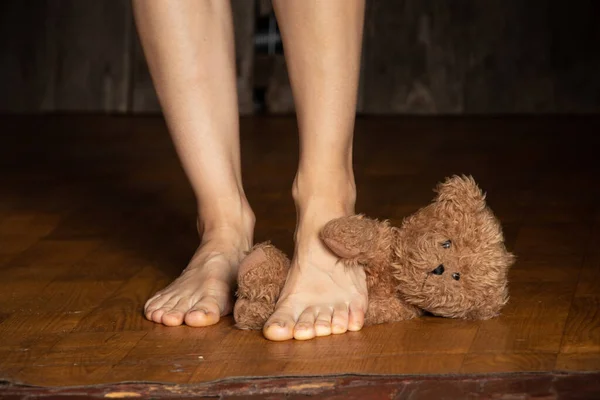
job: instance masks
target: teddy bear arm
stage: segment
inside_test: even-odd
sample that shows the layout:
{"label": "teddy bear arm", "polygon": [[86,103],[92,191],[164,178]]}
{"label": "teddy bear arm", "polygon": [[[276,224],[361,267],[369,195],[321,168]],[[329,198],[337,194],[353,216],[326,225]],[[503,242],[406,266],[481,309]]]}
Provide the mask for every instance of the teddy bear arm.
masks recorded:
{"label": "teddy bear arm", "polygon": [[382,297],[378,298],[370,298],[365,320],[365,325],[370,325],[393,322],[411,319],[420,316],[423,312],[417,307],[406,303],[397,297]]}
{"label": "teddy bear arm", "polygon": [[382,222],[359,215],[344,217],[333,220],[326,224],[321,233],[321,238],[328,248],[347,263],[353,264],[357,263],[366,264],[375,259],[387,259],[390,257],[392,250],[390,245],[393,238],[393,234],[392,229],[387,222]]}

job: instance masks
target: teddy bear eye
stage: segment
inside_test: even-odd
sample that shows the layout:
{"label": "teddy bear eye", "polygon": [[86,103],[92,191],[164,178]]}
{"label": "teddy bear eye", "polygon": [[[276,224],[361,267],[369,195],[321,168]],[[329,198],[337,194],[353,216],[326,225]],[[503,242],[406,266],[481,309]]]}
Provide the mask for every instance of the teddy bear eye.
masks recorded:
{"label": "teddy bear eye", "polygon": [[458,281],[460,278],[460,273],[453,273],[452,276],[452,278]]}
{"label": "teddy bear eye", "polygon": [[441,246],[445,249],[447,249],[451,247],[451,240],[447,240],[443,242],[442,241]]}

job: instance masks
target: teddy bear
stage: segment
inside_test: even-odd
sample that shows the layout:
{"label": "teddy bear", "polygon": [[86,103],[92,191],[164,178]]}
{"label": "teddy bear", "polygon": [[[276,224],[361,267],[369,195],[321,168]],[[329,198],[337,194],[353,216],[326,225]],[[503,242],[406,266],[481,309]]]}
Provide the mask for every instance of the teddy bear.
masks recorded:
{"label": "teddy bear", "polygon": [[[452,176],[436,186],[435,197],[431,203],[403,220],[400,227],[393,226],[387,221],[380,221],[360,215],[338,218],[327,223],[321,231],[321,238],[327,247],[344,262],[340,267],[365,269],[368,292],[368,308],[365,315],[365,325],[370,325],[405,320],[420,316],[425,312],[442,317],[482,320],[497,316],[508,300],[508,271],[515,261],[515,256],[507,250],[500,222],[486,203],[484,194],[471,176]],[[241,329],[261,329],[273,311],[286,279],[290,263],[286,255],[267,242],[255,246],[241,264],[238,274],[237,300],[234,309],[235,325]]]}

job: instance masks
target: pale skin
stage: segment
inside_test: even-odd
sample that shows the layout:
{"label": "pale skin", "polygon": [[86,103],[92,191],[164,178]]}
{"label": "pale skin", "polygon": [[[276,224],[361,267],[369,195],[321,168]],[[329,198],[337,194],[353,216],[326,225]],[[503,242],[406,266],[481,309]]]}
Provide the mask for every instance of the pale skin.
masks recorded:
{"label": "pale skin", "polygon": [[[183,166],[196,196],[198,209],[198,226],[201,242],[189,264],[175,281],[147,301],[144,310],[147,319],[169,326],[185,324],[196,327],[212,326],[232,310],[232,293],[239,263],[253,243],[254,216],[242,188],[233,34],[230,3],[223,0],[186,0],[172,1],[133,0],[136,21],[144,50],[167,123]],[[307,339],[361,329],[367,304],[366,280],[363,270],[340,268],[337,257],[324,247],[318,236],[320,230],[329,220],[354,213],[356,192],[352,167],[352,146],[365,0],[281,0],[273,2],[281,31],[296,106],[300,138],[300,160],[292,191],[297,210],[295,249],[290,272],[274,313],[264,326],[263,333],[269,340]]]}

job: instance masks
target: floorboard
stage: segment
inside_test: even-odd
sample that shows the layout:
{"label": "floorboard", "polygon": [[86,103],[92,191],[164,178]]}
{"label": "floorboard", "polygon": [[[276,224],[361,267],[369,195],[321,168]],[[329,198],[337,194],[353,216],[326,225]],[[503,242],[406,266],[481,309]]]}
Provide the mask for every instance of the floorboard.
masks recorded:
{"label": "floorboard", "polygon": [[[460,383],[482,374],[520,374],[525,382],[537,379],[549,391],[560,392],[557,385],[599,381],[600,361],[600,170],[598,163],[600,117],[519,117],[359,118],[356,125],[355,168],[358,190],[357,211],[397,223],[432,199],[435,183],[453,174],[472,174],[487,193],[489,203],[503,223],[508,246],[519,258],[510,272],[510,301],[500,317],[487,321],[465,321],[426,317],[413,321],[369,327],[357,332],[302,342],[267,342],[259,332],[236,331],[230,316],[208,329],[162,327],[144,319],[141,310],[146,299],[176,276],[196,247],[194,198],[178,162],[163,121],[157,117],[121,117],[76,115],[29,117],[1,116],[0,164],[0,379],[7,381],[6,393],[19,393],[18,385],[61,387],[146,382],[180,385],[200,385],[211,394],[210,383],[281,377],[323,377],[315,388],[341,390],[336,376],[400,376],[461,376]],[[252,117],[241,119],[244,180],[247,194],[257,216],[256,241],[269,240],[291,253],[296,210],[289,194],[297,162],[297,128],[293,119]]]}

